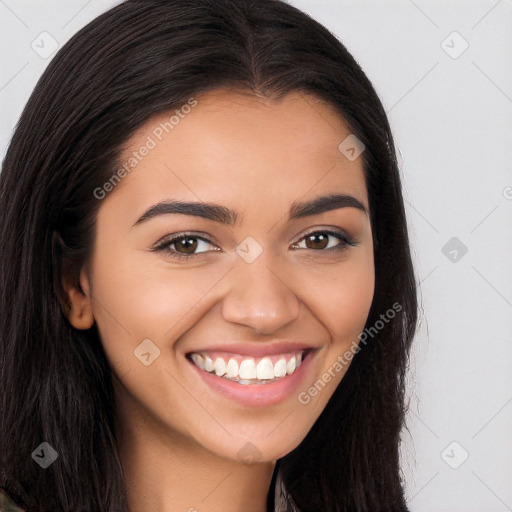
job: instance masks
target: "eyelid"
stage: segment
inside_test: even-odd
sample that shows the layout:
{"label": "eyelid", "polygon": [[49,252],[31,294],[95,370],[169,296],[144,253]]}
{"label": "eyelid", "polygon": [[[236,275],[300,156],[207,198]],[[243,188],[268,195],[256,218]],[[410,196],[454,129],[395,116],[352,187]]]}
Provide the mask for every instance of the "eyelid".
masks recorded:
{"label": "eyelid", "polygon": [[357,245],[356,241],[343,230],[339,228],[329,227],[314,227],[304,233],[302,233],[298,239],[290,245],[295,245],[311,234],[320,233],[324,233],[338,238],[347,244],[353,246]]}
{"label": "eyelid", "polygon": [[[155,252],[158,251],[165,251],[169,246],[174,244],[178,240],[188,237],[192,238],[196,238],[206,243],[217,247],[220,250],[212,252],[220,252],[222,251],[218,246],[206,232],[196,231],[184,231],[162,237],[159,241],[154,244],[151,250]],[[201,254],[213,251],[204,251],[204,252],[187,255],[175,252],[172,253],[179,258],[180,256],[189,259]]]}
{"label": "eyelid", "polygon": [[153,246],[154,247],[158,246],[163,242],[173,241],[177,239],[188,237],[196,237],[201,239],[209,243],[216,244],[213,242],[213,238],[209,233],[201,231],[182,231],[166,235],[157,241]]}

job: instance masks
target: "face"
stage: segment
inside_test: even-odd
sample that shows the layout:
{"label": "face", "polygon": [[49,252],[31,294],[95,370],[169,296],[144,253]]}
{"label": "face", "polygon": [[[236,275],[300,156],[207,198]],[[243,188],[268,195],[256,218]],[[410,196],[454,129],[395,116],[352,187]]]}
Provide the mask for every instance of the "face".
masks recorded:
{"label": "face", "polygon": [[348,158],[337,148],[351,133],[341,117],[314,97],[296,92],[277,102],[227,90],[217,90],[190,100],[189,107],[154,117],[134,134],[123,149],[121,160],[130,170],[100,203],[93,254],[80,277],[85,296],[75,295],[74,305],[96,322],[113,374],[119,418],[179,441],[181,445],[200,447],[228,459],[272,461],[290,452],[302,441],[326,405],[350,364],[347,351],[353,352],[368,315],[374,292],[374,268],[372,238],[362,158]]}

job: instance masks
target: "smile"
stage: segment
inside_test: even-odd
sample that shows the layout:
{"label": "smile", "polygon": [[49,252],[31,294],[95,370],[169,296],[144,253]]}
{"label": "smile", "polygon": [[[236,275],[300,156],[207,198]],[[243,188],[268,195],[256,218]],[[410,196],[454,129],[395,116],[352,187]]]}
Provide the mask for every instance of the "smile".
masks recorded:
{"label": "smile", "polygon": [[304,357],[308,350],[302,350],[262,357],[250,357],[237,354],[232,354],[228,355],[220,353],[210,352],[195,352],[188,355],[193,364],[206,373],[214,374],[218,377],[244,385],[260,385],[275,382],[293,374],[301,365]]}

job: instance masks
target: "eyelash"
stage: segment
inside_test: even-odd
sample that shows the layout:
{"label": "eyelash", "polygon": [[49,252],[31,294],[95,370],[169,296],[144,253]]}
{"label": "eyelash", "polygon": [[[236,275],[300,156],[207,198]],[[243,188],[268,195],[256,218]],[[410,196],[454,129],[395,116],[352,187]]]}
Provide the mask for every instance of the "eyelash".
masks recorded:
{"label": "eyelash", "polygon": [[[207,251],[199,253],[193,253],[188,255],[182,254],[170,249],[170,247],[178,241],[187,238],[191,238],[200,240],[210,244],[215,245],[211,240],[196,233],[189,233],[185,232],[175,236],[159,244],[152,249],[153,252],[163,252],[168,254],[174,259],[185,261],[193,259],[207,252],[219,252],[217,251]],[[318,250],[305,248],[307,250],[319,252],[327,252],[332,251],[336,253],[346,250],[348,246],[356,247],[356,243],[343,232],[326,229],[324,230],[316,230],[309,232],[304,235],[295,243],[292,245],[296,245],[310,236],[316,234],[320,234],[332,236],[339,239],[341,243],[333,247]]]}

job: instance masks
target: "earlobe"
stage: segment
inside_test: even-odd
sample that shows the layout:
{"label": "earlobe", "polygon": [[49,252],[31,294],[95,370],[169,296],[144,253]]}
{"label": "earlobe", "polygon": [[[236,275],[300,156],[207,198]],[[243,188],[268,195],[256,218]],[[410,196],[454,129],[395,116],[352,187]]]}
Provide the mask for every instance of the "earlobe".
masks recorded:
{"label": "earlobe", "polygon": [[76,329],[85,330],[91,328],[94,323],[94,318],[92,310],[91,298],[87,281],[87,277],[83,269],[80,276],[80,289],[75,286],[69,286],[66,291],[69,299],[70,309],[68,316],[69,321]]}

